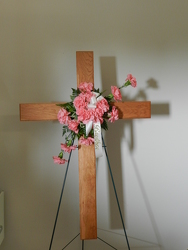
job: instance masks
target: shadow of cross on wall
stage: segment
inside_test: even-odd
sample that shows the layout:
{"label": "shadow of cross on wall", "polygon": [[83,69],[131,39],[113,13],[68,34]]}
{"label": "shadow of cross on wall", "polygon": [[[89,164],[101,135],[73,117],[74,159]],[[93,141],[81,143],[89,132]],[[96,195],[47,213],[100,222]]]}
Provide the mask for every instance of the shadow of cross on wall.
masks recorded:
{"label": "shadow of cross on wall", "polygon": [[[105,140],[107,147],[109,157],[115,183],[119,200],[120,206],[122,211],[123,217],[125,217],[123,186],[122,172],[121,151],[121,140],[124,136],[124,130],[125,126],[128,126],[130,131],[128,144],[130,152],[131,153],[134,148],[134,142],[133,119],[129,120],[126,120],[126,122],[116,121],[113,125],[113,129],[109,123],[109,132],[105,134]],[[115,57],[111,56],[106,57],[100,57],[100,63],[102,83],[102,89],[104,90],[109,89],[110,86],[114,85],[118,86],[117,82],[116,71],[116,62]],[[111,229],[122,229],[122,224],[120,218],[113,187],[109,178],[109,190],[110,224]],[[158,89],[157,83],[155,79],[150,78],[146,83],[146,87],[142,89],[137,89],[137,94],[130,100],[135,101],[139,100],[144,101],[148,100],[147,95],[147,91],[149,88],[154,89]],[[169,115],[169,103],[151,103],[151,115]],[[122,97],[124,100],[122,101],[130,101],[129,99],[125,100],[127,98]],[[126,220],[124,219],[126,226]]]}
{"label": "shadow of cross on wall", "polygon": [[[109,157],[110,163],[112,170],[115,183],[118,197],[123,216],[125,211],[124,207],[123,192],[122,168],[121,155],[120,140],[123,136],[123,132],[125,124],[125,120],[123,123],[120,121],[116,121],[113,125],[113,131],[110,125],[112,124],[108,123],[109,131],[105,135],[105,140]],[[113,85],[117,85],[116,72],[116,68],[115,57],[101,57],[100,60],[101,73],[102,83],[102,90],[110,89],[108,88]],[[119,213],[113,187],[111,183],[110,177],[108,177],[109,181],[108,180],[109,186],[109,193],[110,225],[111,228],[116,229],[122,228],[121,220],[119,218]],[[124,217],[125,226],[126,222]],[[109,93],[105,93],[106,96]]]}

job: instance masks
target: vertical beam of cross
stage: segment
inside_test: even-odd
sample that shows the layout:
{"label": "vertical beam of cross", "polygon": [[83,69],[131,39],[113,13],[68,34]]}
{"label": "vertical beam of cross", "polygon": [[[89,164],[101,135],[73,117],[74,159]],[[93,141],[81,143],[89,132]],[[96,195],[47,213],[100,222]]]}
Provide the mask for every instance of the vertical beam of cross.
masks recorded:
{"label": "vertical beam of cross", "polygon": [[[87,239],[97,239],[97,222],[96,199],[96,165],[94,145],[88,146],[83,145],[79,145],[78,149],[79,155],[79,189],[80,211],[80,237],[82,240]],[[82,82],[89,82],[94,83],[94,75],[93,56],[93,52],[76,52],[77,72],[77,87]]]}

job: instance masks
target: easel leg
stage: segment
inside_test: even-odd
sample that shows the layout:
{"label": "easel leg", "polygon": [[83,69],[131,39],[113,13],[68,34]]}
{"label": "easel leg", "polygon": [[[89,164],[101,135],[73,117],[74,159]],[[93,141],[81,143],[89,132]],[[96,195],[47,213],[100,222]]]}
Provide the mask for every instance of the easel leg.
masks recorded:
{"label": "easel leg", "polygon": [[82,240],[82,250],[84,250],[84,240]]}
{"label": "easel leg", "polygon": [[75,240],[80,234],[81,233],[77,234],[68,244],[67,243],[65,247],[63,247],[63,249],[61,250],[63,250]]}
{"label": "easel leg", "polygon": [[49,250],[51,250],[51,248],[52,244],[55,231],[58,217],[59,213],[59,211],[60,207],[63,194],[66,180],[67,175],[70,161],[72,152],[72,150],[69,155],[69,157],[67,165],[65,174],[63,184],[61,193],[59,201],[59,203],[56,215],[54,226],[51,239],[50,243]]}
{"label": "easel leg", "polygon": [[112,171],[110,165],[108,154],[107,155],[106,145],[105,145],[103,136],[102,134],[102,139],[105,152],[108,164],[109,169],[112,182],[116,198],[116,199],[118,206],[119,211],[122,223],[123,229],[124,229],[124,233],[126,238],[128,249],[130,250],[129,242],[128,239],[127,234],[125,228],[124,222],[121,210],[118,198],[116,189],[115,184],[113,177]]}

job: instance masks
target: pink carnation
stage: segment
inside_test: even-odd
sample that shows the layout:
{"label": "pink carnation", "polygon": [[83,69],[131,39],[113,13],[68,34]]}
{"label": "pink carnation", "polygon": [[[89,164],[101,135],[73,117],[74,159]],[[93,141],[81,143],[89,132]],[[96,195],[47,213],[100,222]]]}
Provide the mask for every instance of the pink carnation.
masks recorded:
{"label": "pink carnation", "polygon": [[78,147],[75,145],[71,146],[67,146],[67,144],[65,144],[61,143],[61,149],[65,152],[71,153],[70,152],[72,151],[70,150],[74,150]]}
{"label": "pink carnation", "polygon": [[100,109],[96,108],[97,109],[92,109],[81,111],[82,110],[78,110],[82,112],[79,112],[78,120],[82,121],[85,125],[86,124],[90,121],[103,123],[101,122],[103,122],[103,118],[102,117],[103,113]]}
{"label": "pink carnation", "polygon": [[77,134],[79,132],[78,128],[79,122],[75,120],[70,120],[68,123],[68,128],[73,131]]}
{"label": "pink carnation", "polygon": [[137,82],[135,77],[132,76],[132,74],[128,74],[126,80],[124,81],[130,81],[132,87],[136,87],[137,86]]}
{"label": "pink carnation", "polygon": [[104,113],[101,109],[97,108],[94,110],[93,109],[92,117],[92,121],[96,122],[100,122],[102,125],[103,121],[103,118],[102,117]]}
{"label": "pink carnation", "polygon": [[60,123],[60,124],[64,124],[67,125],[69,120],[70,120],[70,117],[67,115],[71,114],[68,112],[63,108],[59,110],[57,117]]}
{"label": "pink carnation", "polygon": [[82,122],[85,124],[87,124],[89,121],[94,119],[94,109],[87,109],[89,110],[85,110],[85,112],[83,114],[82,118],[83,118]]}
{"label": "pink carnation", "polygon": [[93,112],[95,112],[91,109],[87,110],[87,109],[82,108],[78,110],[77,109],[76,113],[78,116],[78,122],[83,122],[85,124],[89,122],[91,119],[92,121],[93,116]]}
{"label": "pink carnation", "polygon": [[79,139],[79,143],[83,145],[87,145],[88,146],[93,144],[94,142],[94,138],[90,137],[89,136],[86,140],[84,137],[82,137]]}
{"label": "pink carnation", "polygon": [[81,95],[79,95],[74,99],[73,103],[76,109],[77,110],[81,108],[85,108],[87,106],[87,102],[85,100],[84,96],[80,94]]}
{"label": "pink carnation", "polygon": [[114,105],[112,108],[112,112],[109,113],[110,118],[109,119],[110,122],[113,122],[119,119],[118,115],[118,111],[115,107]]}
{"label": "pink carnation", "polygon": [[98,103],[97,101],[97,105],[96,105],[98,109],[100,109],[103,114],[102,115],[109,110],[109,106],[107,100],[105,99],[100,100]]}
{"label": "pink carnation", "polygon": [[77,110],[76,113],[78,116],[78,122],[82,121],[82,122],[89,119],[88,114],[89,114],[85,108],[81,108]]}
{"label": "pink carnation", "polygon": [[103,122],[103,118],[102,117],[104,113],[102,109],[98,108],[97,107],[94,111],[93,109],[92,119],[94,122],[98,122],[102,123]]}
{"label": "pink carnation", "polygon": [[115,101],[116,100],[117,101],[118,100],[122,100],[122,96],[119,88],[115,86],[111,86],[111,91],[113,95]]}
{"label": "pink carnation", "polygon": [[85,102],[89,103],[91,99],[92,96],[94,95],[93,92],[89,91],[91,92],[83,92],[78,95],[83,98]]}
{"label": "pink carnation", "polygon": [[61,164],[66,164],[64,163],[68,161],[65,159],[61,159],[61,158],[57,156],[53,156],[54,163]]}
{"label": "pink carnation", "polygon": [[83,83],[80,83],[79,87],[78,87],[81,92],[90,92],[93,88],[93,83],[81,82]]}

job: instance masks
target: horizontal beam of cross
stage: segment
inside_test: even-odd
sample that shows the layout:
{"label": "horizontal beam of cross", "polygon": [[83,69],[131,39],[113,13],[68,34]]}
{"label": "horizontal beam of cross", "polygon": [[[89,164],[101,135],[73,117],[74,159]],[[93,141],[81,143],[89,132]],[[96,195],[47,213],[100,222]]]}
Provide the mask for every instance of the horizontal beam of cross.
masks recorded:
{"label": "horizontal beam of cross", "polygon": [[[27,103],[23,103],[25,104],[20,104],[20,120],[23,121],[44,121],[57,120],[57,114],[60,108],[60,107],[56,105],[58,103],[33,103],[31,104]],[[122,119],[133,119],[146,118],[150,118],[151,116],[151,102],[149,101],[129,101],[125,102],[116,102],[112,104],[115,105],[119,111],[119,118]]]}

